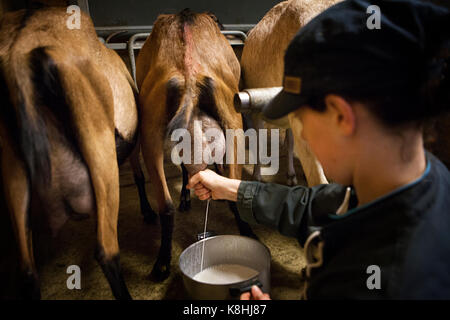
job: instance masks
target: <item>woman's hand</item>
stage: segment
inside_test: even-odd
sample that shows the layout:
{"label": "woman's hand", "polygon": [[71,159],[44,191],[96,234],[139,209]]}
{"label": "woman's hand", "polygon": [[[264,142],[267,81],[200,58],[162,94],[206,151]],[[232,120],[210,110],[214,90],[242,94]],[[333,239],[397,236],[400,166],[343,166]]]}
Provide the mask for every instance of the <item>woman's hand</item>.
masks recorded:
{"label": "woman's hand", "polygon": [[188,189],[194,189],[194,192],[200,200],[205,200],[211,197],[215,200],[220,200],[220,199],[233,201],[237,201],[237,193],[241,180],[231,179],[219,175],[212,170],[206,169],[208,170],[201,171],[197,173],[189,179],[189,182],[187,186]]}
{"label": "woman's hand", "polygon": [[241,295],[240,300],[271,300],[269,294],[265,293],[263,293],[259,287],[255,285],[253,286],[252,287],[251,292],[246,292]]}

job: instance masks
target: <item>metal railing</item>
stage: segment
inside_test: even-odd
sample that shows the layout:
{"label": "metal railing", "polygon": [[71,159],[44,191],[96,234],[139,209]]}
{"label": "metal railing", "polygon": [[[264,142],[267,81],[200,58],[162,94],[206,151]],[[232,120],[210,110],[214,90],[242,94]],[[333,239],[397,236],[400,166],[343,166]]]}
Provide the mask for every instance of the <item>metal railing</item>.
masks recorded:
{"label": "metal railing", "polygon": [[137,49],[141,49],[143,45],[143,43],[142,43],[137,46],[136,44],[136,40],[139,39],[147,39],[147,37],[151,34],[149,33],[139,33],[134,35],[129,39],[128,44],[128,53],[129,55],[133,78],[136,85],[137,87],[136,74],[136,70],[135,59],[134,50]]}
{"label": "metal railing", "polygon": [[[141,49],[145,41],[138,42],[138,40],[144,39],[146,40],[150,34],[146,32],[144,33],[138,33],[131,36],[127,44],[128,56],[129,54],[131,68],[133,79],[137,86],[136,77],[136,72],[135,57],[134,50],[138,50]],[[247,38],[247,36],[244,32],[240,31],[228,30],[222,30],[221,33],[225,35],[232,35],[237,37],[241,39],[243,44]],[[229,40],[231,45],[237,45],[230,40]]]}

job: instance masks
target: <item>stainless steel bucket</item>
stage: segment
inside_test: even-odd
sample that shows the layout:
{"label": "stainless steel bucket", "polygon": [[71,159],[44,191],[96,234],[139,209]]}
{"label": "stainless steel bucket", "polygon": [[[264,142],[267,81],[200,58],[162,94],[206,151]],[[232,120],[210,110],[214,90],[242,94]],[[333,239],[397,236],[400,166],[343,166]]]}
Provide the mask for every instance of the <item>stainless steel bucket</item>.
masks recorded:
{"label": "stainless steel bucket", "polygon": [[[179,259],[179,265],[183,275],[183,280],[185,288],[190,298],[202,300],[220,300],[237,299],[242,292],[249,291],[253,284],[259,285],[264,292],[270,293],[270,262],[271,258],[269,249],[261,243],[251,238],[237,235],[221,235],[204,239],[194,243],[183,251]],[[205,269],[211,266],[222,264],[237,264],[251,268],[259,272],[258,276],[240,282],[225,284],[212,284],[198,281],[193,279],[201,270],[201,259],[203,243],[205,241],[203,269]]]}

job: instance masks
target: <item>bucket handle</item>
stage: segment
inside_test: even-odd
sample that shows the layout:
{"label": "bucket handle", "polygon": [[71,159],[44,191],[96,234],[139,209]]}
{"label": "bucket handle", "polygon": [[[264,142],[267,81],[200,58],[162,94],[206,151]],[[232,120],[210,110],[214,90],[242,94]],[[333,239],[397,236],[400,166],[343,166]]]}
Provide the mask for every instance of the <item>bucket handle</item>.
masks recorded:
{"label": "bucket handle", "polygon": [[229,288],[229,292],[232,298],[233,297],[237,297],[246,292],[250,292],[253,285],[255,285],[261,288],[263,286],[261,282],[259,281],[258,276],[255,277],[239,284],[240,285],[234,286]]}
{"label": "bucket handle", "polygon": [[208,238],[218,235],[217,234],[215,231],[207,231],[205,235],[202,231],[202,233],[198,233],[197,235],[197,239],[198,241]]}

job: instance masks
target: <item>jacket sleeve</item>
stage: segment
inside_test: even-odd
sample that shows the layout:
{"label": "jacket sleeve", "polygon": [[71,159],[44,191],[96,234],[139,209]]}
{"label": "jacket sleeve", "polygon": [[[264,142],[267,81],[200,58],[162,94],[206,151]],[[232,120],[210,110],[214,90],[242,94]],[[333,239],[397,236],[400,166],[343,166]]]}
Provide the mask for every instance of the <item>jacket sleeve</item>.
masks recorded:
{"label": "jacket sleeve", "polygon": [[278,230],[281,234],[292,237],[296,237],[303,246],[310,233],[333,221],[330,215],[334,215],[344,199],[346,190],[346,187],[336,184],[321,185],[310,188],[302,186],[291,187],[270,183],[264,183],[252,181],[242,181],[239,187],[238,192],[237,208],[242,219],[249,223],[258,223]]}

